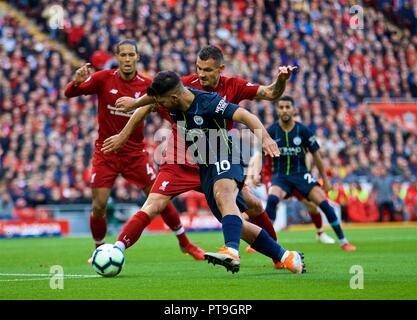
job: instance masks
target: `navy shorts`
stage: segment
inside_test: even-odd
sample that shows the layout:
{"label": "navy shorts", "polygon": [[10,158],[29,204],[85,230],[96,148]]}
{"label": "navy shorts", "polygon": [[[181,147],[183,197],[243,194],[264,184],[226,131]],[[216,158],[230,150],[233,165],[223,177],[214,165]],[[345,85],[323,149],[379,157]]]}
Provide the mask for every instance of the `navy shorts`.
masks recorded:
{"label": "navy shorts", "polygon": [[298,190],[302,195],[305,199],[314,186],[321,186],[309,171],[304,173],[295,174],[289,175],[273,175],[271,182],[271,186],[278,186],[287,193],[287,196],[291,196],[294,190]]}
{"label": "navy shorts", "polygon": [[[223,166],[212,164],[207,166],[203,165],[200,165],[200,172],[201,188],[206,198],[208,204],[211,210],[217,219],[221,222],[222,220],[222,216],[220,211],[217,206],[214,196],[213,189],[215,182],[221,179],[232,179],[236,181],[239,190],[241,190],[244,184],[244,172],[243,167],[239,164],[231,164],[228,160],[227,163],[223,162]],[[243,198],[241,191],[239,192],[236,199],[236,203],[241,212],[244,212],[248,210],[247,206]]]}

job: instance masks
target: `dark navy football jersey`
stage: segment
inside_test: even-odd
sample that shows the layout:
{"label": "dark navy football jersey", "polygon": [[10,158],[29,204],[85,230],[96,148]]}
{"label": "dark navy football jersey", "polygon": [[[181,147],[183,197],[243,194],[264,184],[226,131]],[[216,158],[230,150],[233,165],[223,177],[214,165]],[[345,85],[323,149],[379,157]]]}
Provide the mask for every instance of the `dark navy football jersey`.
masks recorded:
{"label": "dark navy football jersey", "polygon": [[172,119],[177,125],[178,135],[182,135],[181,139],[184,138],[189,150],[193,156],[196,163],[200,165],[205,165],[226,159],[231,160],[236,156],[239,155],[236,159],[240,159],[240,150],[237,150],[232,143],[232,138],[228,135],[227,128],[228,120],[232,120],[233,114],[239,107],[238,105],[226,102],[225,99],[216,93],[206,92],[191,88],[187,88],[195,95],[195,98],[187,111],[183,112],[178,110],[170,111],[170,115]]}
{"label": "dark navy football jersey", "polygon": [[307,152],[309,151],[313,153],[320,149],[315,137],[308,127],[296,121],[294,128],[289,132],[285,131],[276,123],[269,127],[267,131],[278,146],[280,151],[280,156],[272,159],[272,165],[273,175],[288,175],[309,172],[305,161]]}

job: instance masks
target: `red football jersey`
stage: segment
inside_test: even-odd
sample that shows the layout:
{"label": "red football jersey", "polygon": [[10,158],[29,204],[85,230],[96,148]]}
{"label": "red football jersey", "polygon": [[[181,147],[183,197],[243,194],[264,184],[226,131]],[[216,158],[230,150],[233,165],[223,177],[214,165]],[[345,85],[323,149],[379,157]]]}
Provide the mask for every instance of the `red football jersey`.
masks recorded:
{"label": "red football jersey", "polygon": [[[100,149],[105,139],[120,132],[126,124],[134,111],[127,113],[116,110],[115,105],[116,100],[120,97],[127,96],[137,98],[145,94],[148,87],[152,82],[151,80],[138,73],[132,80],[128,81],[122,79],[117,69],[98,71],[92,75],[76,88],[73,81],[68,84],[65,89],[65,96],[72,97],[83,95],[90,95],[97,94],[98,98],[98,116],[99,134],[95,146]],[[145,147],[144,138],[144,124],[142,123],[130,137],[127,143],[119,152],[133,154],[142,152]]]}
{"label": "red football jersey", "polygon": [[[259,87],[259,84],[253,84],[246,80],[239,78],[230,78],[221,76],[218,85],[214,88],[209,88],[201,86],[197,73],[192,75],[181,77],[181,80],[184,85],[190,87],[200,90],[218,93],[221,96],[228,102],[237,104],[246,99],[251,100],[255,97]],[[177,159],[176,157],[172,157],[172,152],[177,156],[177,148],[181,146],[180,150],[186,150],[185,142],[180,139],[177,140],[177,134],[176,123],[172,126],[174,142],[167,151],[167,159]],[[157,109],[166,120],[167,118],[168,112],[162,108]],[[228,130],[233,129],[233,121],[228,121]],[[169,116],[169,120],[172,124],[172,121]]]}

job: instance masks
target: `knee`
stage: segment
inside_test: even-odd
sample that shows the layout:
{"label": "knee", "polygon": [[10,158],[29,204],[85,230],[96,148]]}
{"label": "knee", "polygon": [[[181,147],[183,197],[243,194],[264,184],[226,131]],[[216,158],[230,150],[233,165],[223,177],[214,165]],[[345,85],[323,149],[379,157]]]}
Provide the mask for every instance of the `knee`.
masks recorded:
{"label": "knee", "polygon": [[230,201],[233,201],[233,192],[230,191],[226,189],[219,189],[221,190],[217,190],[214,194],[214,197],[217,205],[220,211],[222,210],[222,208],[226,207],[229,202],[230,204]]}
{"label": "knee", "polygon": [[105,216],[106,212],[107,203],[102,202],[98,201],[93,201],[92,208],[92,210],[93,216],[98,218],[101,217]]}
{"label": "knee", "polygon": [[248,209],[247,213],[251,216],[257,216],[263,213],[264,209],[262,203],[259,199],[252,197],[251,196],[250,200],[245,200],[248,207]]}
{"label": "knee", "polygon": [[167,203],[163,200],[150,196],[147,200],[143,206],[141,210],[145,212],[152,219],[154,218],[163,211],[166,207]]}

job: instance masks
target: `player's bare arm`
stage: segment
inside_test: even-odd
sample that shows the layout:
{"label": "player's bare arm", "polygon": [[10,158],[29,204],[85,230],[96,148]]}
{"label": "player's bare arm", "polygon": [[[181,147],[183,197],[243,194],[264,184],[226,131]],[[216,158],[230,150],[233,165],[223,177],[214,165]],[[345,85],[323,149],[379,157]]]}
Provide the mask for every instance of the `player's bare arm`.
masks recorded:
{"label": "player's bare arm", "polygon": [[147,106],[137,109],[126,124],[120,133],[112,136],[106,139],[103,144],[101,151],[106,154],[106,153],[115,152],[121,149],[125,145],[128,140],[130,136],[136,129],[139,125],[153,109],[153,105],[147,105]]}
{"label": "player's bare arm", "polygon": [[248,172],[247,176],[250,180],[247,180],[255,186],[259,186],[261,181],[261,177],[262,161],[262,153],[258,152],[250,158],[250,159],[248,167]]}
{"label": "player's bare arm", "polygon": [[239,122],[245,124],[255,135],[262,143],[262,147],[265,154],[274,157],[279,157],[279,149],[276,143],[270,136],[265,128],[259,119],[255,116],[246,110],[242,108],[238,108],[233,115],[233,121]]}
{"label": "player's bare arm", "polygon": [[137,99],[130,97],[125,96],[118,99],[117,100],[115,106],[117,109],[123,112],[129,112],[135,109],[152,104],[155,102],[153,97],[147,96],[149,95],[145,95]]}
{"label": "player's bare arm", "polygon": [[330,190],[330,186],[324,167],[319,151],[317,151],[313,153],[313,157],[315,165],[316,165],[319,172],[323,180],[323,187],[326,192],[327,192]]}
{"label": "player's bare arm", "polygon": [[278,73],[276,81],[271,84],[267,86],[259,86],[258,90],[254,98],[258,100],[265,100],[274,101],[278,99],[284,93],[286,86],[286,81],[290,78],[291,74],[298,71],[298,67],[294,66],[282,66],[278,68]]}
{"label": "player's bare arm", "polygon": [[90,63],[86,63],[85,65],[80,68],[76,70],[75,75],[74,82],[74,86],[77,87],[82,83],[88,79],[88,78],[91,74],[91,67],[92,67]]}

